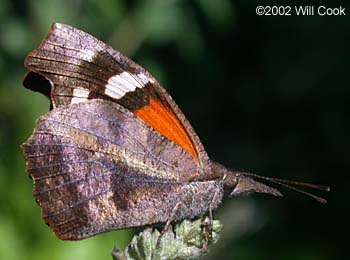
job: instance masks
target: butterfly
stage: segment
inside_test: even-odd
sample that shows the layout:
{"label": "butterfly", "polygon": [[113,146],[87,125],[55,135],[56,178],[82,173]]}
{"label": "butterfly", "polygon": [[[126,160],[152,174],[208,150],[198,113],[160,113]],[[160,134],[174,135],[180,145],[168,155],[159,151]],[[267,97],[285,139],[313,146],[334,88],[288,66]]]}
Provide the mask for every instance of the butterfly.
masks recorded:
{"label": "butterfly", "polygon": [[[275,196],[282,196],[278,190],[254,179],[260,178],[284,185],[297,184],[327,190],[327,187],[310,184],[293,182],[255,175],[247,172],[229,170],[220,164],[210,160],[199,138],[186,118],[171,97],[153,76],[144,69],[111,47],[92,36],[69,25],[54,23],[51,30],[39,46],[27,55],[24,65],[29,70],[25,76],[23,83],[26,88],[42,93],[50,99],[51,111],[38,119],[33,133],[22,146],[26,161],[26,169],[34,183],[33,194],[42,209],[42,217],[59,238],[65,240],[78,240],[111,230],[150,225],[183,219],[189,219],[209,213],[219,205],[224,197],[231,197],[254,192],[271,194]],[[325,202],[325,199],[310,195],[319,201]]]}

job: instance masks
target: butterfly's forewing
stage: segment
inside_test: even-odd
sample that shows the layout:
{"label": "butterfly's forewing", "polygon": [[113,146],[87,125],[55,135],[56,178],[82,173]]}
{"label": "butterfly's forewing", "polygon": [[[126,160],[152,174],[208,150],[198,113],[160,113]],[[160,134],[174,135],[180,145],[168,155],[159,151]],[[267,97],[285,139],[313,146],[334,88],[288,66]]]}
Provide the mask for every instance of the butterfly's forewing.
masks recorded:
{"label": "butterfly's forewing", "polygon": [[[198,137],[183,114],[172,99],[160,85],[147,71],[107,45],[88,34],[67,25],[56,23],[38,48],[31,52],[25,60],[25,66],[31,71],[26,79],[36,73],[40,74],[50,81],[52,90],[50,96],[53,108],[77,103],[96,98],[117,102],[135,114],[138,118],[186,151],[196,161],[198,166],[197,170],[198,178],[205,175],[207,179],[211,172],[209,159]],[[28,87],[34,88],[30,83]]]}
{"label": "butterfly's forewing", "polygon": [[218,181],[194,182],[183,181],[196,172],[197,165],[193,158],[181,148],[138,119],[133,113],[118,104],[103,100],[93,99],[93,100],[54,109],[38,120],[34,133],[23,146],[27,162],[27,169],[34,181],[33,193],[42,208],[42,214],[44,219],[61,239],[80,239],[109,230],[165,222],[169,219],[176,204],[180,201],[180,205],[175,218],[189,217],[204,214],[212,200],[212,194],[223,186]]}

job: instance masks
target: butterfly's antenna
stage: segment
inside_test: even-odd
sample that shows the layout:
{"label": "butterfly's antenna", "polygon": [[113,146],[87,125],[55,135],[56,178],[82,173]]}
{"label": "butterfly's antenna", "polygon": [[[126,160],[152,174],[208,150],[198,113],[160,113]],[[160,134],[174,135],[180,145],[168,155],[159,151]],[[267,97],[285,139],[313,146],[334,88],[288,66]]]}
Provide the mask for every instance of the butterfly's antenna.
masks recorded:
{"label": "butterfly's antenna", "polygon": [[266,180],[277,184],[306,195],[310,197],[323,204],[327,203],[327,200],[323,198],[295,187],[291,186],[292,185],[302,186],[305,187],[317,189],[323,191],[327,192],[331,191],[329,186],[320,185],[309,183],[294,181],[275,178],[271,177],[261,176],[256,174],[245,172],[243,172],[242,175],[251,177],[253,178]]}

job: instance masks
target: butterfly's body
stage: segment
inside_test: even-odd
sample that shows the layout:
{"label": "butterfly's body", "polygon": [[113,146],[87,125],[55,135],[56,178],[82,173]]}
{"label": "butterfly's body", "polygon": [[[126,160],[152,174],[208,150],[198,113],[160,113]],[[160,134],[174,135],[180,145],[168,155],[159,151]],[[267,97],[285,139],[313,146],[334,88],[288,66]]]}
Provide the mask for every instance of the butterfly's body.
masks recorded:
{"label": "butterfly's body", "polygon": [[24,64],[29,70],[24,80],[24,84],[27,88],[43,93],[50,99],[52,110],[38,120],[34,133],[23,146],[27,162],[27,170],[35,182],[33,193],[42,209],[42,216],[59,238],[71,240],[82,239],[108,230],[149,225],[198,216],[202,215],[218,206],[224,195],[231,196],[253,191],[281,195],[278,191],[263,184],[256,182],[243,173],[231,171],[210,160],[195,132],[173,100],[153,77],[141,67],[107,45],[88,34],[67,25],[56,23],[38,48],[28,54]]}

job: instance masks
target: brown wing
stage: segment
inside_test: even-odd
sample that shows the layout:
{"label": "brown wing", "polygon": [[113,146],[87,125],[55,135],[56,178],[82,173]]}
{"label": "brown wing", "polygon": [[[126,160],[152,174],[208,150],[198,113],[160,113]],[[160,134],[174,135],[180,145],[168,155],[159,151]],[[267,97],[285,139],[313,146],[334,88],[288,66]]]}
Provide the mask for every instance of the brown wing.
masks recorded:
{"label": "brown wing", "polygon": [[[27,162],[27,170],[35,182],[33,193],[42,208],[42,215],[44,219],[61,239],[80,239],[108,230],[163,222],[168,219],[177,201],[182,201],[186,206],[179,217],[192,217],[206,211],[214,191],[223,185],[216,182],[188,183],[188,179],[193,178],[197,165],[190,155],[140,120],[129,111],[117,104],[95,99],[81,103],[55,109],[39,119],[33,134],[23,146]],[[197,193],[203,193],[199,201],[195,201]],[[187,192],[196,193],[192,196]]]}
{"label": "brown wing", "polygon": [[[53,108],[85,101],[88,99],[99,98],[116,102],[131,111],[139,118],[167,138],[184,149],[198,163],[198,171],[200,175],[204,173],[210,174],[210,165],[208,157],[198,137],[183,114],[172,99],[160,85],[147,71],[107,45],[88,34],[67,25],[56,23],[38,48],[31,52],[25,60],[25,65],[30,71],[23,82],[28,88],[45,94],[49,93]],[[42,82],[37,75],[38,74],[49,80],[50,86]]]}

